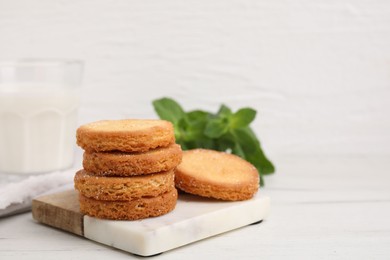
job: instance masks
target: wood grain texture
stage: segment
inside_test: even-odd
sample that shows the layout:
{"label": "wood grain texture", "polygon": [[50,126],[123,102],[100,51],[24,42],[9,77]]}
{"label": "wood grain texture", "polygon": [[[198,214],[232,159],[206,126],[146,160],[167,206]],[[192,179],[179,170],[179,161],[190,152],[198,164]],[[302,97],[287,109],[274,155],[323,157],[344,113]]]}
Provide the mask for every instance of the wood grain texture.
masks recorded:
{"label": "wood grain texture", "polygon": [[83,214],[80,213],[79,207],[78,192],[71,190],[55,194],[43,196],[35,199],[32,202],[32,212],[33,218],[37,221],[50,226],[54,227],[82,236],[84,235],[83,226]]}
{"label": "wood grain texture", "polygon": [[293,1],[277,0],[258,1],[252,0],[179,1],[85,0],[53,1],[2,0],[0,4],[0,58],[39,57],[51,57],[80,58],[86,60],[86,66],[80,123],[104,119],[156,117],[150,102],[155,98],[171,96],[177,99],[188,109],[202,108],[217,111],[220,103],[224,103],[236,109],[242,106],[251,106],[259,111],[254,127],[271,159],[280,155],[311,154],[328,155],[337,153],[343,155],[353,154],[358,155],[390,153],[390,77],[390,2],[386,0],[369,1],[365,0],[316,1],[302,0]]}
{"label": "wood grain texture", "polygon": [[[266,186],[259,192],[271,198],[271,214],[262,224],[250,226],[167,252],[158,257],[157,260],[242,259],[248,260],[269,259],[335,259],[374,260],[390,259],[390,192],[389,188],[390,178],[390,162],[388,156],[366,158],[354,157],[325,157],[317,158],[295,156],[278,161],[278,173],[266,178]],[[66,232],[62,232],[32,222],[30,212],[0,220],[0,259],[15,260],[25,259],[46,260],[92,259],[96,260],[119,259],[139,259],[139,258],[85,239],[81,239]]]}

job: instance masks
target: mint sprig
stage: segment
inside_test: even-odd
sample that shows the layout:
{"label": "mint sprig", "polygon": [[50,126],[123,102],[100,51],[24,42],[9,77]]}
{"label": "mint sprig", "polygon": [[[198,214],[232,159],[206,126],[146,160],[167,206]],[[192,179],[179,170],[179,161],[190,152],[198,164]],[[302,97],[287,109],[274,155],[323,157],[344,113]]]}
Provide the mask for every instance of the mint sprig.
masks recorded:
{"label": "mint sprig", "polygon": [[233,113],[229,107],[222,105],[217,113],[213,113],[200,110],[185,112],[181,106],[174,100],[169,98],[162,98],[153,101],[153,105],[156,112],[160,118],[172,122],[174,126],[176,142],[181,145],[183,150],[199,148],[211,149],[221,151],[230,151],[253,164],[260,173],[260,185],[264,185],[263,175],[274,173],[275,169],[273,165],[265,155],[261,147],[260,142],[250,127],[250,125],[256,117],[256,111],[251,108],[242,108]]}

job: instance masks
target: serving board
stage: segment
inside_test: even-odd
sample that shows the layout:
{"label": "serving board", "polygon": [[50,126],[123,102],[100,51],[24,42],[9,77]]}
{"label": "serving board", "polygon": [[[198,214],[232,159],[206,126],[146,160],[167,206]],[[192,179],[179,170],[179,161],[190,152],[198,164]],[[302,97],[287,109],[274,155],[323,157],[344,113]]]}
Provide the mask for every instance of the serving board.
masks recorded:
{"label": "serving board", "polygon": [[90,217],[81,213],[79,209],[78,194],[74,189],[63,192],[47,195],[32,200],[32,213],[35,220],[44,224],[70,232],[100,243],[142,256],[151,256],[203,239],[251,224],[260,222],[268,216],[270,205],[269,198],[258,193],[250,200],[235,202],[228,202],[204,198],[188,194],[180,193],[176,207],[173,211],[163,216],[134,221],[124,221],[106,220]]}

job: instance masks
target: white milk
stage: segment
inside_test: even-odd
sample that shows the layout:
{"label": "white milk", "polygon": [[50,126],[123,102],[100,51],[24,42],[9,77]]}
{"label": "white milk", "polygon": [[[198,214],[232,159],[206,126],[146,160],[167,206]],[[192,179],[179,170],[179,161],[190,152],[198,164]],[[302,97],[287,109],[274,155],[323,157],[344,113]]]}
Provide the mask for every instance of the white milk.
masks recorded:
{"label": "white milk", "polygon": [[25,91],[21,92],[8,93],[0,92],[0,172],[14,174],[35,174],[57,170],[66,168],[72,165],[74,157],[75,135],[77,124],[77,112],[79,105],[79,98],[76,92],[64,92],[58,91],[36,93],[36,91],[32,92]]}

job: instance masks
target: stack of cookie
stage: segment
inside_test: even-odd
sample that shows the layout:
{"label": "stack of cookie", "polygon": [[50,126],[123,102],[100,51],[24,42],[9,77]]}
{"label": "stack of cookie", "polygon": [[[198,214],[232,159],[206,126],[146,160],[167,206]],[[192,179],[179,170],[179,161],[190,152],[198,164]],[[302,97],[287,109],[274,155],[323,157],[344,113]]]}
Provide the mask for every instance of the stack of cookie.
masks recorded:
{"label": "stack of cookie", "polygon": [[174,170],[181,161],[182,153],[180,146],[175,144],[174,131],[171,123],[163,120],[108,120],[95,122],[81,126],[77,131],[77,144],[85,150],[83,160],[83,169],[77,172],[74,179],[75,187],[79,192],[81,213],[91,216],[106,219],[115,219],[134,220],[163,215],[171,211],[175,208],[177,197],[174,181]]}

